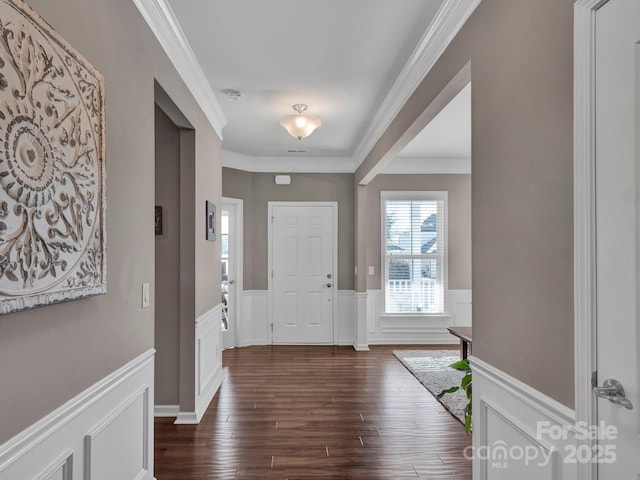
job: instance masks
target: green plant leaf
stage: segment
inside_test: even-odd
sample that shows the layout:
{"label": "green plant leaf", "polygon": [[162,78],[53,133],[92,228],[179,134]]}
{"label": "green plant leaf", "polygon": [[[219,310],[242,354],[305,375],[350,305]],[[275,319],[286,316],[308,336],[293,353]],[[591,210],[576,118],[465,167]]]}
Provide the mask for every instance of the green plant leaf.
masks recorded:
{"label": "green plant leaf", "polygon": [[461,388],[457,386],[455,386],[448,389],[444,390],[438,394],[436,398],[438,399],[442,398],[445,394],[453,393],[459,390]]}
{"label": "green plant leaf", "polygon": [[460,360],[453,363],[449,365],[451,368],[462,371],[470,371],[470,366],[467,358],[463,360]]}

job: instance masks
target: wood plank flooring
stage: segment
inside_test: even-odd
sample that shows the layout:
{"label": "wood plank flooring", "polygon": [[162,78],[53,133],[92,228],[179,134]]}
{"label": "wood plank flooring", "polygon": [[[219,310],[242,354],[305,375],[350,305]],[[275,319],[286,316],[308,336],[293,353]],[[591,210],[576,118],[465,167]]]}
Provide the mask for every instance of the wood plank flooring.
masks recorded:
{"label": "wood plank flooring", "polygon": [[375,480],[428,479],[471,480],[471,463],[463,458],[463,450],[472,441],[463,428],[392,355],[393,346],[374,347],[368,352],[355,352],[352,347],[296,346],[262,346],[228,350],[223,353],[224,382],[199,425],[173,425],[173,419],[155,419],[155,473],[157,480],[263,480],[352,479]]}

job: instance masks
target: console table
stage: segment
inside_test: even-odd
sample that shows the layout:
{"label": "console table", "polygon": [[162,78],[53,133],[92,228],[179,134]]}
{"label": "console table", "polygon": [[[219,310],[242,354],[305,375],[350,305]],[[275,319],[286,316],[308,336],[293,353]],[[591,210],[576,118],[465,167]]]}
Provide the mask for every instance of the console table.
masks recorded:
{"label": "console table", "polygon": [[466,359],[471,351],[472,339],[472,327],[457,327],[449,327],[447,328],[450,333],[460,339],[460,344],[461,358]]}

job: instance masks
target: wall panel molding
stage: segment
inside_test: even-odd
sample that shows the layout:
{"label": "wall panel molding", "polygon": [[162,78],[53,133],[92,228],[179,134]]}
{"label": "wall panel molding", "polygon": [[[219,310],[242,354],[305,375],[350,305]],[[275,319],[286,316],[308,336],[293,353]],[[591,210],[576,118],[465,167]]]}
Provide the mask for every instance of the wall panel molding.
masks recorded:
{"label": "wall panel molding", "polygon": [[338,290],[337,294],[338,310],[338,316],[337,320],[338,336],[337,344],[343,346],[354,345],[356,336],[357,302],[356,292],[353,290]]}
{"label": "wall panel molding", "polygon": [[[241,294],[241,312],[239,339],[239,346],[267,345],[271,344],[271,328],[268,322],[268,317],[266,313],[268,308],[268,290],[244,290]],[[355,328],[356,318],[356,292],[352,290],[338,290],[336,295],[337,301],[337,345],[354,345],[356,332]]]}
{"label": "wall panel molding", "polygon": [[223,381],[222,364],[221,339],[222,304],[218,304],[208,311],[198,317],[195,322],[195,412],[179,412],[176,418],[175,424],[198,424]]}
{"label": "wall panel molding", "polygon": [[[369,344],[450,344],[454,346],[460,342],[445,329],[450,325],[471,326],[471,290],[448,290],[446,298],[447,310],[450,314],[428,317],[415,316],[399,317],[384,316],[383,311],[383,290],[369,290],[365,292],[358,292],[351,290],[338,290],[337,295],[338,306],[337,311],[338,345],[353,345],[356,350],[368,350]],[[268,306],[268,294],[266,290],[246,290],[241,293],[242,315],[240,321],[239,346],[264,345],[270,344],[271,332],[266,313]]]}
{"label": "wall panel molding", "polygon": [[[153,420],[154,350],[150,349],[111,374],[107,376],[4,444],[0,446],[0,480],[43,480],[60,479],[65,480],[89,478],[85,476],[86,460],[86,437],[93,435],[98,441],[99,433],[108,429],[108,435],[100,438],[100,445],[93,443],[91,451],[100,457],[90,456],[91,460],[106,459],[112,464],[119,463],[127,467],[132,464],[129,449],[133,448],[142,457],[138,459],[141,466],[131,476],[117,477],[123,480],[153,480]],[[93,480],[102,478],[94,475]]]}
{"label": "wall panel molding", "polygon": [[143,434],[149,430],[149,400],[150,394],[149,387],[145,387],[134,394],[105,418],[85,436],[84,480],[109,480],[115,478],[145,478],[149,472],[149,448],[138,449],[138,438],[144,438],[146,444],[152,440]]}
{"label": "wall panel molding", "polygon": [[268,306],[268,290],[244,290],[241,294],[241,313],[242,317],[240,322],[241,330],[238,336],[240,346],[263,345],[270,344],[270,329],[267,312]]}
{"label": "wall panel molding", "polygon": [[368,344],[423,344],[456,345],[460,342],[448,332],[447,327],[454,325],[463,326],[471,326],[471,290],[448,290],[445,295],[445,314],[425,316],[415,315],[390,315],[384,314],[384,290],[367,290],[367,302],[366,307],[368,340]]}
{"label": "wall panel molding", "polygon": [[[473,467],[473,478],[481,480],[497,480],[517,478],[521,480],[578,480],[578,462],[575,457],[576,439],[575,414],[572,410],[526,384],[475,357],[471,357],[474,387],[473,450]],[[526,452],[522,458],[519,452]]]}

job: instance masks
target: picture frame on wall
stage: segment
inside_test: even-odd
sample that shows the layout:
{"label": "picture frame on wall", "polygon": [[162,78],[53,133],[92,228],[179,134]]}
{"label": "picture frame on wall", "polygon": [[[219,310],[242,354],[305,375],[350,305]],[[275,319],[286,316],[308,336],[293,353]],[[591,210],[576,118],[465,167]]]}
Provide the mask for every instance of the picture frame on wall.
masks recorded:
{"label": "picture frame on wall", "polygon": [[210,241],[215,241],[216,237],[216,208],[215,204],[209,201],[206,201],[206,239]]}
{"label": "picture frame on wall", "polygon": [[155,206],[155,235],[162,235],[163,231],[162,212],[162,206]]}

